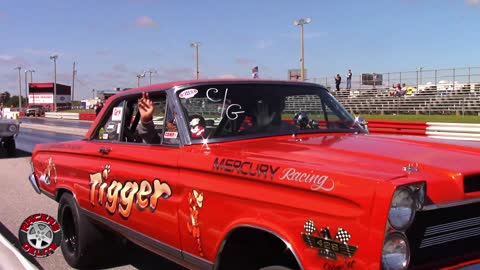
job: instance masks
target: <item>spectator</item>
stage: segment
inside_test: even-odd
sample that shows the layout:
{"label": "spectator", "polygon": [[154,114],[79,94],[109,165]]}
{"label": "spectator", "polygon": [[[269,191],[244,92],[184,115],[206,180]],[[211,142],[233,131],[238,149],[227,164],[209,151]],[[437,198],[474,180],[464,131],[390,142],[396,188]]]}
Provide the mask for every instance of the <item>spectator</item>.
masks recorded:
{"label": "spectator", "polygon": [[338,73],[335,78],[336,90],[336,91],[340,91],[341,77]]}
{"label": "spectator", "polygon": [[98,115],[101,110],[103,107],[103,102],[97,102],[97,104],[95,110],[96,115]]}
{"label": "spectator", "polygon": [[400,83],[399,82],[396,86],[396,89],[395,96],[399,97],[402,96],[402,88]]}
{"label": "spectator", "polygon": [[351,88],[351,83],[352,73],[350,69],[349,68],[347,75],[346,74],[347,80],[347,84],[346,89],[350,90]]}
{"label": "spectator", "polygon": [[3,112],[4,104],[2,103],[0,103],[0,119],[4,118],[3,117]]}

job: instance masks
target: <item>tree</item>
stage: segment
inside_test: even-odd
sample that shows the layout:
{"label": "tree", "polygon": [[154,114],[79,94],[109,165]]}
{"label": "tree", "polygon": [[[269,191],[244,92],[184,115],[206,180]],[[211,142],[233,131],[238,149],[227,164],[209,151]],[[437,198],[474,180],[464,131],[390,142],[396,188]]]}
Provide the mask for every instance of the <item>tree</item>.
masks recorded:
{"label": "tree", "polygon": [[[8,101],[4,103],[6,106],[10,106],[13,105],[13,107],[18,107],[19,105],[19,96],[15,95],[16,96],[11,96]],[[26,98],[22,97],[22,104],[27,104],[27,102]]]}
{"label": "tree", "polygon": [[7,91],[6,91],[0,94],[0,102],[5,103],[3,104],[7,104],[10,101],[11,97],[10,93]]}

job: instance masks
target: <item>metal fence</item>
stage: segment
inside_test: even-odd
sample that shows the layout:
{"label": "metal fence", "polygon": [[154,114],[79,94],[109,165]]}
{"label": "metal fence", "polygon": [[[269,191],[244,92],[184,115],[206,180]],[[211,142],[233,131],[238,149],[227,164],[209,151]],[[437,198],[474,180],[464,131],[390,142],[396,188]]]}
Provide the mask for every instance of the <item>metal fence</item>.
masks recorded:
{"label": "metal fence", "polygon": [[[433,85],[451,83],[455,89],[455,84],[467,84],[480,83],[480,67],[462,67],[464,68],[430,69],[418,68],[414,71],[375,73],[377,74],[381,74],[383,78],[382,84],[373,86],[373,88],[387,88],[397,84],[418,87],[422,85]],[[373,82],[362,80],[362,73],[357,73],[357,75],[352,76],[352,89],[372,89]],[[309,81],[323,85],[331,89],[335,89],[335,75],[323,77],[315,77],[309,80]],[[342,75],[342,82],[339,88],[346,89],[346,72]],[[370,72],[369,74],[374,74]]]}

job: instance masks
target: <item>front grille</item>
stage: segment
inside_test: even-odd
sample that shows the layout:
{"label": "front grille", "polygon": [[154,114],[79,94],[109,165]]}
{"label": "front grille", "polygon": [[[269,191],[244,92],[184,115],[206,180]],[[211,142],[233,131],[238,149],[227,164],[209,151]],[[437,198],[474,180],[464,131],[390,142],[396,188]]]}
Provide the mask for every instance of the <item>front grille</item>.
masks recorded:
{"label": "front grille", "polygon": [[456,263],[476,258],[480,255],[480,203],[472,204],[434,210],[418,212],[414,221],[407,233],[411,251],[411,264],[412,268],[428,268],[446,266]]}
{"label": "front grille", "polygon": [[464,178],[464,191],[465,193],[474,192],[480,191],[480,175],[476,174],[478,175],[474,175],[466,176]]}

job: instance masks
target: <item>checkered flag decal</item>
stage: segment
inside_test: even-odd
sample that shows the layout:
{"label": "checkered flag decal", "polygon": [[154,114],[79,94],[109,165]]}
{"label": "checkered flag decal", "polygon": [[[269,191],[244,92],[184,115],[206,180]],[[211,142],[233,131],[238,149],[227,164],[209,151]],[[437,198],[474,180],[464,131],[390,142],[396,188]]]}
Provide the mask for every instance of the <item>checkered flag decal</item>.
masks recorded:
{"label": "checkered flag decal", "polygon": [[318,230],[317,229],[314,222],[312,220],[308,220],[304,225],[304,227],[306,234],[310,235],[314,232]]}
{"label": "checkered flag decal", "polygon": [[351,235],[345,230],[343,228],[339,227],[336,234],[335,239],[337,239],[341,242],[345,244],[351,239]]}

